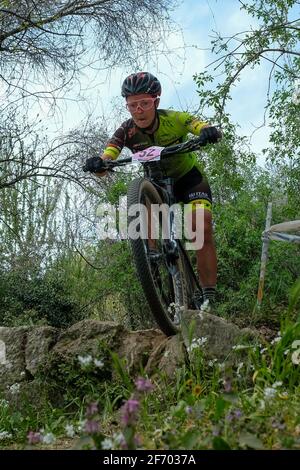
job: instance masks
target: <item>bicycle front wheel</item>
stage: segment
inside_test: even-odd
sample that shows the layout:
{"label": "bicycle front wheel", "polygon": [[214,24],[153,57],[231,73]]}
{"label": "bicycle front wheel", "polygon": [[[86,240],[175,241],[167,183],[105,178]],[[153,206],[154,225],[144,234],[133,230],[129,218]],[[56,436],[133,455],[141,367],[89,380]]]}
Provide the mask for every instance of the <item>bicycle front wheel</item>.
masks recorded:
{"label": "bicycle front wheel", "polygon": [[[163,202],[158,192],[149,180],[141,178],[133,180],[129,187],[127,196],[128,206],[128,219],[129,237],[138,276],[151,311],[157,323],[164,333],[169,336],[177,333],[179,329],[181,311],[188,305],[184,272],[184,263],[181,250],[176,249],[177,243],[173,243],[173,254],[170,248],[170,240],[165,237],[168,220],[167,210],[161,206]],[[153,205],[160,209],[157,218],[153,217]],[[150,225],[152,228],[155,223],[155,238],[150,237]],[[138,222],[136,216],[137,210],[139,213]],[[131,232],[134,226],[135,233]]]}

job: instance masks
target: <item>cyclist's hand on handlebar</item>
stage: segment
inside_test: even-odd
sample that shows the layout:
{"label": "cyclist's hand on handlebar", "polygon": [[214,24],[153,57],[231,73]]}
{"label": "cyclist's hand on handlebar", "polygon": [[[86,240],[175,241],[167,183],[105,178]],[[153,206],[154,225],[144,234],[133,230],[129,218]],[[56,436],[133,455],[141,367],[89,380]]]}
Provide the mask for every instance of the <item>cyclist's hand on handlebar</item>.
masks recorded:
{"label": "cyclist's hand on handlebar", "polygon": [[[104,176],[106,173],[106,169],[104,169],[105,165],[103,159],[104,158],[96,157],[91,157],[87,159],[83,168],[83,171],[88,172],[88,171],[97,175],[98,176]],[[104,168],[103,169],[103,170],[100,169]]]}
{"label": "cyclist's hand on handlebar", "polygon": [[201,137],[208,143],[215,143],[219,141],[222,137],[222,135],[221,131],[217,128],[213,126],[207,126],[209,127],[205,127],[201,130],[200,137]]}

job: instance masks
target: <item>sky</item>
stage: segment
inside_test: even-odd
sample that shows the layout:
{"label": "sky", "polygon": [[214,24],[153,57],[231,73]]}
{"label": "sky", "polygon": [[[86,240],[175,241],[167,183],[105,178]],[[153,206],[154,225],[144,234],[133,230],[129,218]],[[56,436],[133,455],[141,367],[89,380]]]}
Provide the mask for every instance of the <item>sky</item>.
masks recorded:
{"label": "sky", "polygon": [[[157,76],[161,82],[163,91],[160,104],[160,108],[170,108],[192,112],[198,109],[199,98],[197,92],[197,87],[193,79],[194,74],[203,71],[212,60],[210,50],[210,42],[214,31],[218,31],[222,36],[231,35],[255,25],[255,21],[239,8],[239,0],[183,0],[172,15],[182,32],[175,32],[168,37],[167,46],[175,52],[167,55],[163,54],[153,59],[152,63],[145,63],[144,68]],[[120,90],[123,79],[128,75],[128,71],[118,67],[109,74],[90,71],[81,77],[82,94],[87,99],[86,103],[75,101],[69,101],[67,105],[61,108],[55,119],[64,133],[79,125],[86,112],[92,113],[93,117],[104,116],[109,130],[111,133],[127,116],[126,111],[120,116],[121,122],[115,118],[114,108],[123,106],[123,101],[120,95]],[[230,113],[232,120],[240,125],[239,134],[250,136],[256,128],[262,124],[268,79],[269,66],[265,65],[254,70],[248,69],[241,75],[242,79],[239,85],[232,90],[232,99],[227,109]],[[268,145],[269,127],[263,127],[255,132],[251,141],[252,150],[258,153]],[[45,106],[44,113],[48,112]]]}

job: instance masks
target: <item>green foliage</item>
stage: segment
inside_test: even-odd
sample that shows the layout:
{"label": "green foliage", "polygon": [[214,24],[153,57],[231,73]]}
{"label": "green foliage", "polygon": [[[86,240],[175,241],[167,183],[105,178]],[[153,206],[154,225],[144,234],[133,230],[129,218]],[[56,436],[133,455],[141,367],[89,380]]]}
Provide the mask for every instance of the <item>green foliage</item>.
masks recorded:
{"label": "green foliage", "polygon": [[34,270],[30,271],[24,269],[20,266],[18,269],[9,271],[2,271],[0,278],[0,294],[1,298],[0,311],[0,316],[2,325],[10,326],[35,323],[46,324],[56,327],[66,327],[83,318],[83,314],[75,300],[71,296],[67,285],[64,278],[63,273],[52,275],[49,273],[44,274]]}

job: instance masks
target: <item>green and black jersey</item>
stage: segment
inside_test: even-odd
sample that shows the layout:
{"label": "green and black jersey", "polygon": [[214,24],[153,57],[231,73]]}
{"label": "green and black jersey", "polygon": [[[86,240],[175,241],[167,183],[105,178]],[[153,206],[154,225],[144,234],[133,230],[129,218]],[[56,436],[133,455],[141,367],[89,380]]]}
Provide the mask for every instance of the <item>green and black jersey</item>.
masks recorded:
{"label": "green and black jersey", "polygon": [[[195,135],[200,135],[201,130],[208,123],[200,121],[195,117],[188,113],[168,110],[157,109],[159,124],[157,130],[152,134],[147,133],[137,126],[132,119],[125,121],[115,132],[109,140],[103,153],[109,155],[112,159],[116,159],[124,147],[128,148],[134,153],[145,149],[154,145],[165,147],[183,142],[187,140],[187,134],[191,133]],[[179,155],[161,160],[161,165],[167,176],[177,179],[183,176],[193,168],[197,164],[196,155],[193,151],[188,153]]]}

